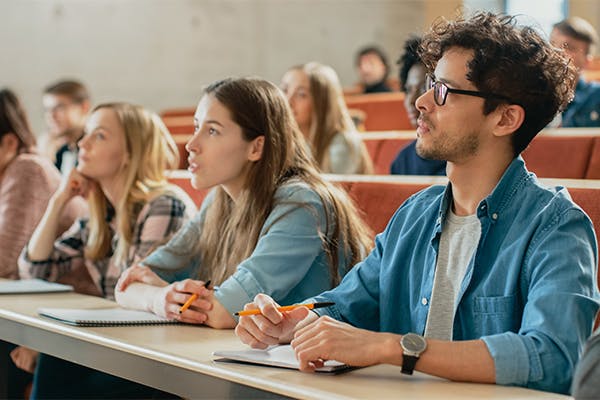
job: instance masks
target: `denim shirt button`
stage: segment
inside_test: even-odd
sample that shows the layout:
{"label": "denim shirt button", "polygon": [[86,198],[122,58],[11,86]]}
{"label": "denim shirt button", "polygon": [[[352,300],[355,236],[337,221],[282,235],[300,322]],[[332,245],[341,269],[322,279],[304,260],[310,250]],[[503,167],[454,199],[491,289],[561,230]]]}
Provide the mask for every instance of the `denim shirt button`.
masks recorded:
{"label": "denim shirt button", "polygon": [[436,221],[436,224],[440,224],[441,223],[441,219],[439,216]]}
{"label": "denim shirt button", "polygon": [[493,213],[492,215],[492,219],[495,220],[499,219],[498,218],[498,214],[497,213]]}
{"label": "denim shirt button", "polygon": [[427,298],[423,297],[421,301],[422,305],[424,305],[424,306],[428,304],[428,302]]}

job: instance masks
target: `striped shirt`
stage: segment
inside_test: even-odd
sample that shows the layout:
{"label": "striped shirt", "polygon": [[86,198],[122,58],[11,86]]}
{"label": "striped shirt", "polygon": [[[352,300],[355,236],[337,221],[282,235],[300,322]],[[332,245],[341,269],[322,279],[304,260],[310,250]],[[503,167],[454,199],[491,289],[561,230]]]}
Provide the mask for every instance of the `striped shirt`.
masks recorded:
{"label": "striped shirt", "polygon": [[111,248],[110,254],[100,260],[92,260],[84,258],[84,251],[89,235],[88,219],[80,219],[75,222],[68,231],[55,241],[53,251],[47,260],[37,261],[28,260],[27,248],[23,249],[19,261],[19,270],[22,278],[37,278],[71,284],[77,292],[100,296],[114,300],[114,289],[117,281],[122,272],[129,266],[134,264],[143,258],[157,246],[165,242],[189,219],[195,210],[185,201],[171,194],[163,194],[145,204],[139,213],[133,229],[132,239],[126,261],[118,265],[112,256],[119,240],[114,229],[114,218],[110,218]]}

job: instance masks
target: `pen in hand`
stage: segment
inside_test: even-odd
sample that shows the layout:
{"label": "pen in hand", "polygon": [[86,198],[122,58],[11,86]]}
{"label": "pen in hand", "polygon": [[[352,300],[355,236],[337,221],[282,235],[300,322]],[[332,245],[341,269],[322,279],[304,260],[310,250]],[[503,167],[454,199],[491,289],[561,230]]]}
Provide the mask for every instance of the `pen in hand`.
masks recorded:
{"label": "pen in hand", "polygon": [[[198,298],[198,294],[194,293],[181,307],[179,310],[179,314],[183,313],[183,312],[189,308],[194,301]],[[204,283],[204,287],[208,289],[211,282],[211,280],[209,280]]]}
{"label": "pen in hand", "polygon": [[[333,302],[319,302],[315,303],[299,304],[277,307],[277,311],[290,311],[297,308],[301,307],[305,307],[309,309],[322,308],[331,306],[336,304]],[[243,316],[256,315],[261,314],[260,309],[252,309],[250,310],[245,310],[237,312],[233,315],[239,316]]]}

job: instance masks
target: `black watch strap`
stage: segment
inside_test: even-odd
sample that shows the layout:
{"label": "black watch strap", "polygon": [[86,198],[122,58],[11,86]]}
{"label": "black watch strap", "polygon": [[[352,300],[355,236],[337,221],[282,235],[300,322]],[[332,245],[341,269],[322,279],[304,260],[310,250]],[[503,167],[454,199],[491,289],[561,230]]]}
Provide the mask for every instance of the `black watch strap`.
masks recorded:
{"label": "black watch strap", "polygon": [[404,355],[403,356],[403,360],[401,372],[405,374],[412,375],[417,361],[420,358],[416,356]]}

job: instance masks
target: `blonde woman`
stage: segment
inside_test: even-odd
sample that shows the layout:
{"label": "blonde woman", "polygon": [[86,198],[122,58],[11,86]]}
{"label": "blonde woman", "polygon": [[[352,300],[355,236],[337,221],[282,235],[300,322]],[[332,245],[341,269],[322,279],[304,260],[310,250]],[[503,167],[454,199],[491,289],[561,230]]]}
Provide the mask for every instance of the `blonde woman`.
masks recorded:
{"label": "blonde woman", "polygon": [[331,67],[314,62],[295,67],[287,71],[282,78],[281,87],[292,109],[295,119],[308,143],[313,156],[322,172],[342,174],[370,174],[373,170],[372,163],[365,146],[355,128],[345,103],[340,83],[337,74]]}
{"label": "blonde woman", "polygon": [[[304,141],[285,98],[275,85],[261,79],[229,79],[209,85],[199,103],[194,117],[195,133],[187,145],[192,184],[196,189],[216,187],[205,200],[200,211],[169,243],[159,248],[139,264],[127,270],[122,276],[117,287],[116,298],[121,305],[132,308],[149,310],[159,315],[189,323],[202,324],[217,328],[234,328],[236,321],[232,315],[262,290],[270,293],[285,304],[294,303],[321,290],[335,286],[353,263],[359,260],[371,247],[371,238],[346,194],[321,177],[307,151]],[[194,294],[200,295],[190,308],[179,314],[179,308]],[[215,287],[205,288],[205,282],[210,279]]]}
{"label": "blonde woman", "polygon": [[[192,202],[182,190],[167,183],[165,170],[179,165],[176,145],[158,116],[139,107],[124,103],[110,103],[96,107],[87,121],[85,134],[79,143],[78,165],[53,195],[44,215],[19,259],[19,269],[22,277],[32,277],[71,283],[78,292],[113,298],[115,285],[120,275],[127,266],[140,260],[154,247],[163,242],[186,222],[195,210]],[[34,380],[33,397],[80,397],[94,386],[79,375],[81,367],[42,354],[39,360]],[[76,196],[87,197],[90,211],[89,218],[79,220],[57,240],[55,236],[59,216],[67,201]],[[119,397],[122,392],[111,393]]]}

